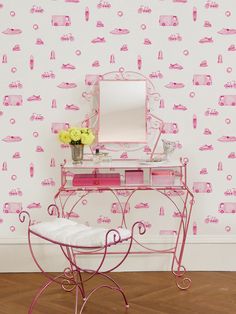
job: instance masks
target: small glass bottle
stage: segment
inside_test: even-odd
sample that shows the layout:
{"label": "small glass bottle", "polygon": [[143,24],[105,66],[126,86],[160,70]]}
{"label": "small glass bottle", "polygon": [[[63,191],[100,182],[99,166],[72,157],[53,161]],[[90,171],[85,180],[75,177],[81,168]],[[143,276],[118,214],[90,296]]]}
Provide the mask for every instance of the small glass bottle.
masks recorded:
{"label": "small glass bottle", "polygon": [[100,149],[96,148],[95,153],[93,156],[93,162],[95,163],[99,163],[101,160],[101,156],[99,152],[99,150]]}

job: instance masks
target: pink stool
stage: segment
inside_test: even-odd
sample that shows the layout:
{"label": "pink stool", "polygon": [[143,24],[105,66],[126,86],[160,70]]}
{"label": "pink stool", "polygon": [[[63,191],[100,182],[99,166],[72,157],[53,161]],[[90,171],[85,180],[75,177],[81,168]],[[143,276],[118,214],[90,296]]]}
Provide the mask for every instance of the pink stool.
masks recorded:
{"label": "pink stool", "polygon": [[[28,242],[31,254],[35,263],[40,270],[48,279],[48,280],[40,289],[35,296],[28,310],[28,314],[32,313],[38,299],[47,288],[53,283],[58,283],[64,291],[70,292],[75,289],[75,314],[79,313],[81,314],[88,300],[94,292],[102,288],[106,288],[120,293],[124,300],[126,307],[129,307],[126,297],[122,289],[108,274],[120,266],[125,260],[130,253],[134,237],[134,229],[137,228],[140,235],[145,234],[145,225],[141,222],[135,222],[130,230],[122,228],[113,229],[95,228],[87,226],[65,218],[54,218],[53,220],[36,224],[32,224],[29,213],[23,210],[19,215],[20,222],[24,222],[26,217],[29,217],[28,234]],[[40,265],[35,256],[32,248],[31,237],[33,235],[50,242],[59,245],[62,252],[70,264],[60,275],[53,277],[46,273]],[[126,251],[119,252],[122,256],[115,266],[109,268],[104,271],[102,268],[109,253],[109,248],[124,242],[128,243]],[[81,268],[79,265],[79,256],[86,254],[93,254],[95,253],[101,254],[101,260],[99,266],[94,270]],[[86,292],[85,284],[96,276],[100,276],[105,279],[109,283],[99,285]],[[79,295],[83,299],[82,305],[78,313]],[[85,273],[89,274],[88,278],[83,278]]]}

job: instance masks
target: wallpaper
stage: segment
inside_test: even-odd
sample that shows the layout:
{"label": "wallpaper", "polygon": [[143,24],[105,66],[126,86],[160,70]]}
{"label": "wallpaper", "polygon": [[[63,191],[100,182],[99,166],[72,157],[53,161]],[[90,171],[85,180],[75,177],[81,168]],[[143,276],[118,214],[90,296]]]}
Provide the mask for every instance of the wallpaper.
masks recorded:
{"label": "wallpaper", "polygon": [[[91,114],[91,97],[87,78],[122,69],[139,73],[148,78],[153,84],[160,97],[154,105],[156,114],[165,121],[163,138],[176,142],[175,156],[188,158],[188,185],[195,195],[195,202],[188,234],[196,237],[201,236],[225,237],[235,235],[236,195],[236,177],[235,173],[236,151],[236,91],[235,68],[236,46],[236,18],[235,1],[149,0],[144,1],[136,0],[105,1],[87,0],[40,0],[34,1],[0,0],[0,7],[0,149],[0,175],[1,179],[0,212],[1,242],[6,238],[16,240],[26,236],[26,226],[19,223],[18,214],[21,210],[29,210],[34,221],[43,221],[47,216],[47,206],[53,202],[53,197],[60,185],[60,165],[64,159],[70,160],[69,148],[60,144],[57,138],[58,131],[71,125],[77,125]],[[174,208],[160,197],[158,203],[155,194],[142,192],[130,203],[129,214],[140,216],[152,232],[156,232],[154,220],[159,222],[159,235],[175,230],[177,215]],[[120,208],[106,191],[103,198],[95,193],[83,200],[79,217],[88,224],[108,226],[115,221]],[[125,149],[117,154],[119,158],[126,158],[129,154]]]}

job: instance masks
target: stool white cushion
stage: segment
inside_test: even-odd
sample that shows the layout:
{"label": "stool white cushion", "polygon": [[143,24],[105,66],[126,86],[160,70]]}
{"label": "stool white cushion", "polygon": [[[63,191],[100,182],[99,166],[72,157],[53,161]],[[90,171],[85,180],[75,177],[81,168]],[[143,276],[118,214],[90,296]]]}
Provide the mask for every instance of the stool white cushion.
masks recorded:
{"label": "stool white cushion", "polygon": [[[62,218],[57,218],[51,221],[35,224],[30,226],[30,231],[37,235],[47,239],[52,242],[56,242],[60,244],[71,246],[86,247],[103,247],[106,243],[106,235],[109,229],[103,228],[96,228],[87,226],[68,219]],[[131,231],[126,229],[120,228],[114,229],[119,233],[121,241],[126,240],[131,237]],[[108,244],[114,244],[114,233],[116,236],[117,241],[118,239],[118,234],[115,232],[110,232],[108,236]]]}

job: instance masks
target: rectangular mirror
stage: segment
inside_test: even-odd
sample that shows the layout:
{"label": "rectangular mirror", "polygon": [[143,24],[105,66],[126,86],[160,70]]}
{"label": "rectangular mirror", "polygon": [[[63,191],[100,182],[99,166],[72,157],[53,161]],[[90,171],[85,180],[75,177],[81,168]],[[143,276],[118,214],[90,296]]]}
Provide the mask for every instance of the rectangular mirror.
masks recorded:
{"label": "rectangular mirror", "polygon": [[147,131],[146,130],[146,101],[147,89],[145,80],[101,80],[99,83],[99,115],[98,138],[98,142],[103,143],[142,143],[146,142]]}

